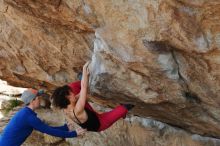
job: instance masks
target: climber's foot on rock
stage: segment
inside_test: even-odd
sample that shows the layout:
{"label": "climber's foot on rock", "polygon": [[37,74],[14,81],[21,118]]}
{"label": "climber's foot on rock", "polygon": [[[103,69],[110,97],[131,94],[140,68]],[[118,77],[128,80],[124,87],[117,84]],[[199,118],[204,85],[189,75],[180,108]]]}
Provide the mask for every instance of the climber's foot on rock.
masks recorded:
{"label": "climber's foot on rock", "polygon": [[129,111],[133,108],[134,108],[135,105],[131,104],[120,104],[123,106]]}

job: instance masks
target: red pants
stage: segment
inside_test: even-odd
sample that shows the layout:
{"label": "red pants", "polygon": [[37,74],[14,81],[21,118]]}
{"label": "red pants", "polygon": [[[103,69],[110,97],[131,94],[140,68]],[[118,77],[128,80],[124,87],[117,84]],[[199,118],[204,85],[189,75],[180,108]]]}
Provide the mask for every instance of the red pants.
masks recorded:
{"label": "red pants", "polygon": [[112,110],[111,111],[100,114],[99,114],[95,112],[93,108],[87,103],[86,103],[85,107],[96,113],[96,115],[98,116],[100,122],[100,126],[98,130],[98,131],[102,131],[108,128],[114,123],[121,118],[126,116],[126,115],[128,111],[125,107],[121,105],[119,106],[118,106]]}

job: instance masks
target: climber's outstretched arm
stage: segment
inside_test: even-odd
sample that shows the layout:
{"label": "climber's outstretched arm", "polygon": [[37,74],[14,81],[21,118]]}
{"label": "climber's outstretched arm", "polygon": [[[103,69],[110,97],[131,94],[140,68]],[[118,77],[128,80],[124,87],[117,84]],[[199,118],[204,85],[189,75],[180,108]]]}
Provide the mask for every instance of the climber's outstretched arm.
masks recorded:
{"label": "climber's outstretched arm", "polygon": [[81,89],[78,101],[77,101],[75,109],[75,112],[79,113],[83,111],[84,111],[85,103],[86,105],[87,95],[88,89],[89,75],[89,71],[88,67],[90,62],[87,62],[83,67],[83,71],[81,83]]}

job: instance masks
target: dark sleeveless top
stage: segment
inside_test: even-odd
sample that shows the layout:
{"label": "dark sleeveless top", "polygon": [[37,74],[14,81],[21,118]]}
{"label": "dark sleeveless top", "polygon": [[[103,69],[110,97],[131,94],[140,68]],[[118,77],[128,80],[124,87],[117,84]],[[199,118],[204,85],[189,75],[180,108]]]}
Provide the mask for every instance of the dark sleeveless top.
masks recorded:
{"label": "dark sleeveless top", "polygon": [[79,123],[78,124],[83,128],[88,130],[86,131],[95,131],[97,132],[100,126],[100,122],[96,114],[97,113],[95,113],[92,111],[86,108],[85,109],[85,110],[87,114],[88,118],[86,122],[83,123],[82,124],[76,116],[74,110],[73,112],[75,117]]}

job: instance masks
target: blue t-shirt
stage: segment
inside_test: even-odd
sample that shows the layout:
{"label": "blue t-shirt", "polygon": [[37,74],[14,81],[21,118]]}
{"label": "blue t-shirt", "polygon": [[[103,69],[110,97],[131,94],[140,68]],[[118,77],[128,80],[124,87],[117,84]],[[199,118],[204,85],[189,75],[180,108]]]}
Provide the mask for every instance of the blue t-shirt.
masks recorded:
{"label": "blue t-shirt", "polygon": [[68,130],[69,130],[66,124],[60,127],[52,127],[45,124],[38,118],[36,113],[31,109],[27,107],[25,107],[16,113],[14,117],[10,120],[8,124],[5,128],[3,132],[0,137],[0,146],[19,146],[25,141],[28,136],[32,133],[33,129],[40,131],[40,132],[59,137],[65,138],[76,137],[77,135],[76,131],[69,132]]}

